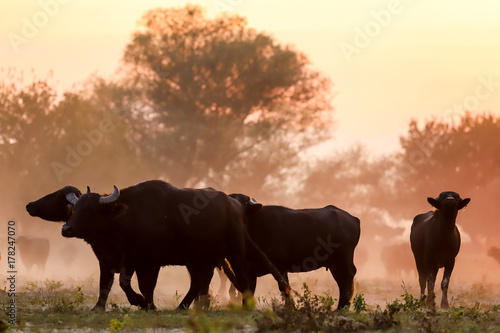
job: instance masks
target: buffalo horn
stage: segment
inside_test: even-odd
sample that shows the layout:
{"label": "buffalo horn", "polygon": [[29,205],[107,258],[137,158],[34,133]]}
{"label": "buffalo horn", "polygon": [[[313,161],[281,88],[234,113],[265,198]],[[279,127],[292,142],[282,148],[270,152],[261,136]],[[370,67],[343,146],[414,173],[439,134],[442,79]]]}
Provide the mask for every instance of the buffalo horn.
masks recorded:
{"label": "buffalo horn", "polygon": [[71,193],[66,194],[66,198],[68,202],[74,205],[75,205],[78,199],[78,198],[75,193],[71,192]]}
{"label": "buffalo horn", "polygon": [[99,198],[99,203],[104,204],[111,203],[115,201],[119,198],[120,194],[120,192],[118,188],[114,184],[114,191],[111,195]]}

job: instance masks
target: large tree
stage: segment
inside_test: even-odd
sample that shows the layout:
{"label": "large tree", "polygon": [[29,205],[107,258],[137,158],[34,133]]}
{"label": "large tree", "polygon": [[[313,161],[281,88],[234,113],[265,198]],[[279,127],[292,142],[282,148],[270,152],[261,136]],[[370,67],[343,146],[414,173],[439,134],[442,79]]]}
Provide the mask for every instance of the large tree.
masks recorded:
{"label": "large tree", "polygon": [[397,191],[392,202],[392,213],[396,216],[406,216],[411,219],[415,214],[431,208],[426,202],[426,196],[437,196],[440,192],[449,190],[456,191],[464,197],[473,198],[465,214],[461,213],[460,220],[467,232],[474,236],[490,238],[497,234],[499,230],[495,211],[500,197],[500,142],[500,119],[492,114],[477,114],[465,113],[458,123],[433,120],[427,121],[423,127],[419,127],[416,121],[411,121],[407,135],[401,137],[402,151],[398,157],[398,177],[396,181]]}
{"label": "large tree", "polygon": [[[231,179],[243,169],[253,168],[251,162],[256,162],[265,173],[254,176],[250,183],[262,185],[270,179],[265,175],[277,174],[293,160],[287,157],[297,154],[304,145],[296,144],[280,145],[278,151],[275,144],[268,145],[274,150],[262,153],[266,142],[281,142],[292,133],[306,133],[306,129],[319,128],[330,122],[330,81],[310,68],[307,56],[277,42],[272,37],[249,28],[244,18],[225,14],[213,19],[207,18],[200,7],[189,5],[182,8],[156,9],[148,12],[142,17],[139,28],[126,48],[124,59],[125,80],[130,88],[137,92],[133,105],[138,106],[140,118],[136,122],[138,135],[148,134],[148,139],[143,144],[141,151],[156,162],[158,169],[165,177],[178,183],[194,185],[215,175],[225,174]],[[245,178],[252,175],[244,172]],[[262,159],[266,155],[275,157]]]}
{"label": "large tree", "polygon": [[[84,89],[58,94],[50,83],[51,79],[37,79],[26,85],[22,80],[23,73],[12,71],[6,74],[7,79],[0,84],[0,177],[4,190],[0,192],[0,199],[5,209],[0,214],[7,214],[4,218],[15,218],[22,221],[25,226],[28,221],[24,207],[28,201],[69,184],[77,185],[83,190],[85,185],[97,186],[106,181],[108,191],[112,184],[128,185],[136,179],[138,165],[128,139],[129,126],[127,120],[108,109],[102,107],[104,89],[100,87],[99,81],[89,83]],[[44,225],[35,222],[33,226],[43,229]],[[28,232],[27,226],[22,232]]]}

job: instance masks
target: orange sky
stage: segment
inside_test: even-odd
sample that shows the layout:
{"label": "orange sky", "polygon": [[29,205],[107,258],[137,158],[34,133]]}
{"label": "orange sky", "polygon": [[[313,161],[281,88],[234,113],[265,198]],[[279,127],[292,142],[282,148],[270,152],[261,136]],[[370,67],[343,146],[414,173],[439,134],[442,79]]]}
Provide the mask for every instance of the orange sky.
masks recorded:
{"label": "orange sky", "polygon": [[[247,17],[250,26],[267,32],[283,43],[291,44],[309,56],[313,66],[333,79],[335,96],[336,141],[330,145],[336,148],[358,141],[364,143],[374,152],[388,152],[398,147],[398,135],[405,133],[411,117],[422,121],[433,116],[450,119],[450,113],[462,114],[466,108],[475,112],[492,111],[500,115],[500,2],[485,0],[461,2],[448,0],[436,1],[415,1],[403,0],[350,2],[335,0],[284,1],[242,0],[191,1],[203,5],[211,16],[224,9]],[[124,47],[135,27],[135,23],[146,10],[160,6],[184,5],[186,1],[143,0],[139,1],[53,0],[3,0],[0,4],[0,66],[4,68],[14,67],[29,73],[32,69],[43,78],[52,69],[60,90],[84,80],[93,72],[106,76],[115,72]]]}

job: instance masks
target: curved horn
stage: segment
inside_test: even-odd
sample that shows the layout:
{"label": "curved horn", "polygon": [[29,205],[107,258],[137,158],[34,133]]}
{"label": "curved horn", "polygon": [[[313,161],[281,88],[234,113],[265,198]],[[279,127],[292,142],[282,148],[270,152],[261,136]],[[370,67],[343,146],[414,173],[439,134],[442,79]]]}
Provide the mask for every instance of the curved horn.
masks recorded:
{"label": "curved horn", "polygon": [[90,193],[91,191],[89,186],[87,186],[87,190],[86,194]]}
{"label": "curved horn", "polygon": [[78,200],[78,198],[75,193],[71,192],[71,193],[66,194],[66,198],[68,202],[74,205],[75,205]]}
{"label": "curved horn", "polygon": [[115,201],[119,198],[120,194],[120,192],[118,188],[114,184],[114,191],[111,195],[103,197],[101,196],[99,199],[99,203],[103,204],[110,203],[114,202]]}

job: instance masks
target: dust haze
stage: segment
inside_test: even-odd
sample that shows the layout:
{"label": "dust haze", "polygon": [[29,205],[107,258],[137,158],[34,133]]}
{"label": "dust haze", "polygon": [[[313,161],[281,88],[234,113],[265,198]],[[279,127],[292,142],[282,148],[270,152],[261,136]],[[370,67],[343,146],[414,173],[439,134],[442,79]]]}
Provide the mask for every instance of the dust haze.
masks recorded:
{"label": "dust haze", "polygon": [[[160,179],[179,187],[212,187],[227,193],[244,193],[264,204],[277,204],[295,208],[316,208],[332,204],[361,219],[361,238],[355,252],[356,291],[364,294],[368,303],[379,303],[402,294],[402,281],[410,293],[418,295],[417,274],[409,243],[410,227],[414,216],[432,209],[426,200],[450,189],[471,200],[469,206],[459,212],[457,221],[462,237],[462,246],[451,278],[450,295],[472,303],[480,296],[483,302],[499,303],[500,257],[494,258],[492,247],[500,247],[500,226],[496,212],[500,196],[500,119],[488,112],[462,113],[452,121],[432,119],[423,124],[411,121],[395,152],[377,156],[358,144],[335,151],[314,148],[334,136],[335,113],[331,100],[332,79],[310,68],[306,55],[280,44],[271,37],[248,28],[245,21],[237,17],[222,21],[206,18],[197,6],[159,10],[146,13],[124,52],[123,64],[117,65],[119,74],[111,78],[93,76],[71,91],[58,92],[54,87],[54,78],[38,79],[25,84],[22,73],[2,69],[4,79],[0,85],[0,192],[2,229],[0,233],[1,272],[7,272],[7,221],[15,221],[16,237],[27,236],[47,239],[51,247],[46,263],[28,268],[19,247],[16,256],[20,292],[48,280],[62,281],[69,286],[83,285],[87,295],[98,295],[99,266],[90,246],[80,239],[66,239],[61,236],[62,224],[28,216],[25,205],[67,185],[103,194],[110,193],[114,185],[124,188],[145,180]],[[163,267],[155,293],[155,303],[161,307],[173,307],[189,288],[189,278],[185,267]],[[290,283],[297,292],[305,281],[315,293],[339,294],[330,272],[320,269],[309,273],[291,274]],[[256,296],[262,304],[279,293],[276,283],[267,276],[258,279]],[[109,302],[127,304],[116,277]],[[185,25],[196,30],[197,38],[185,39]],[[220,281],[215,273],[210,293],[217,294]],[[225,292],[215,297],[222,305],[228,300]],[[157,38],[150,40],[141,35],[146,31]],[[178,22],[169,22],[172,13],[178,17]],[[220,35],[203,38],[214,31],[220,31]],[[137,289],[135,276],[132,285]]]}

